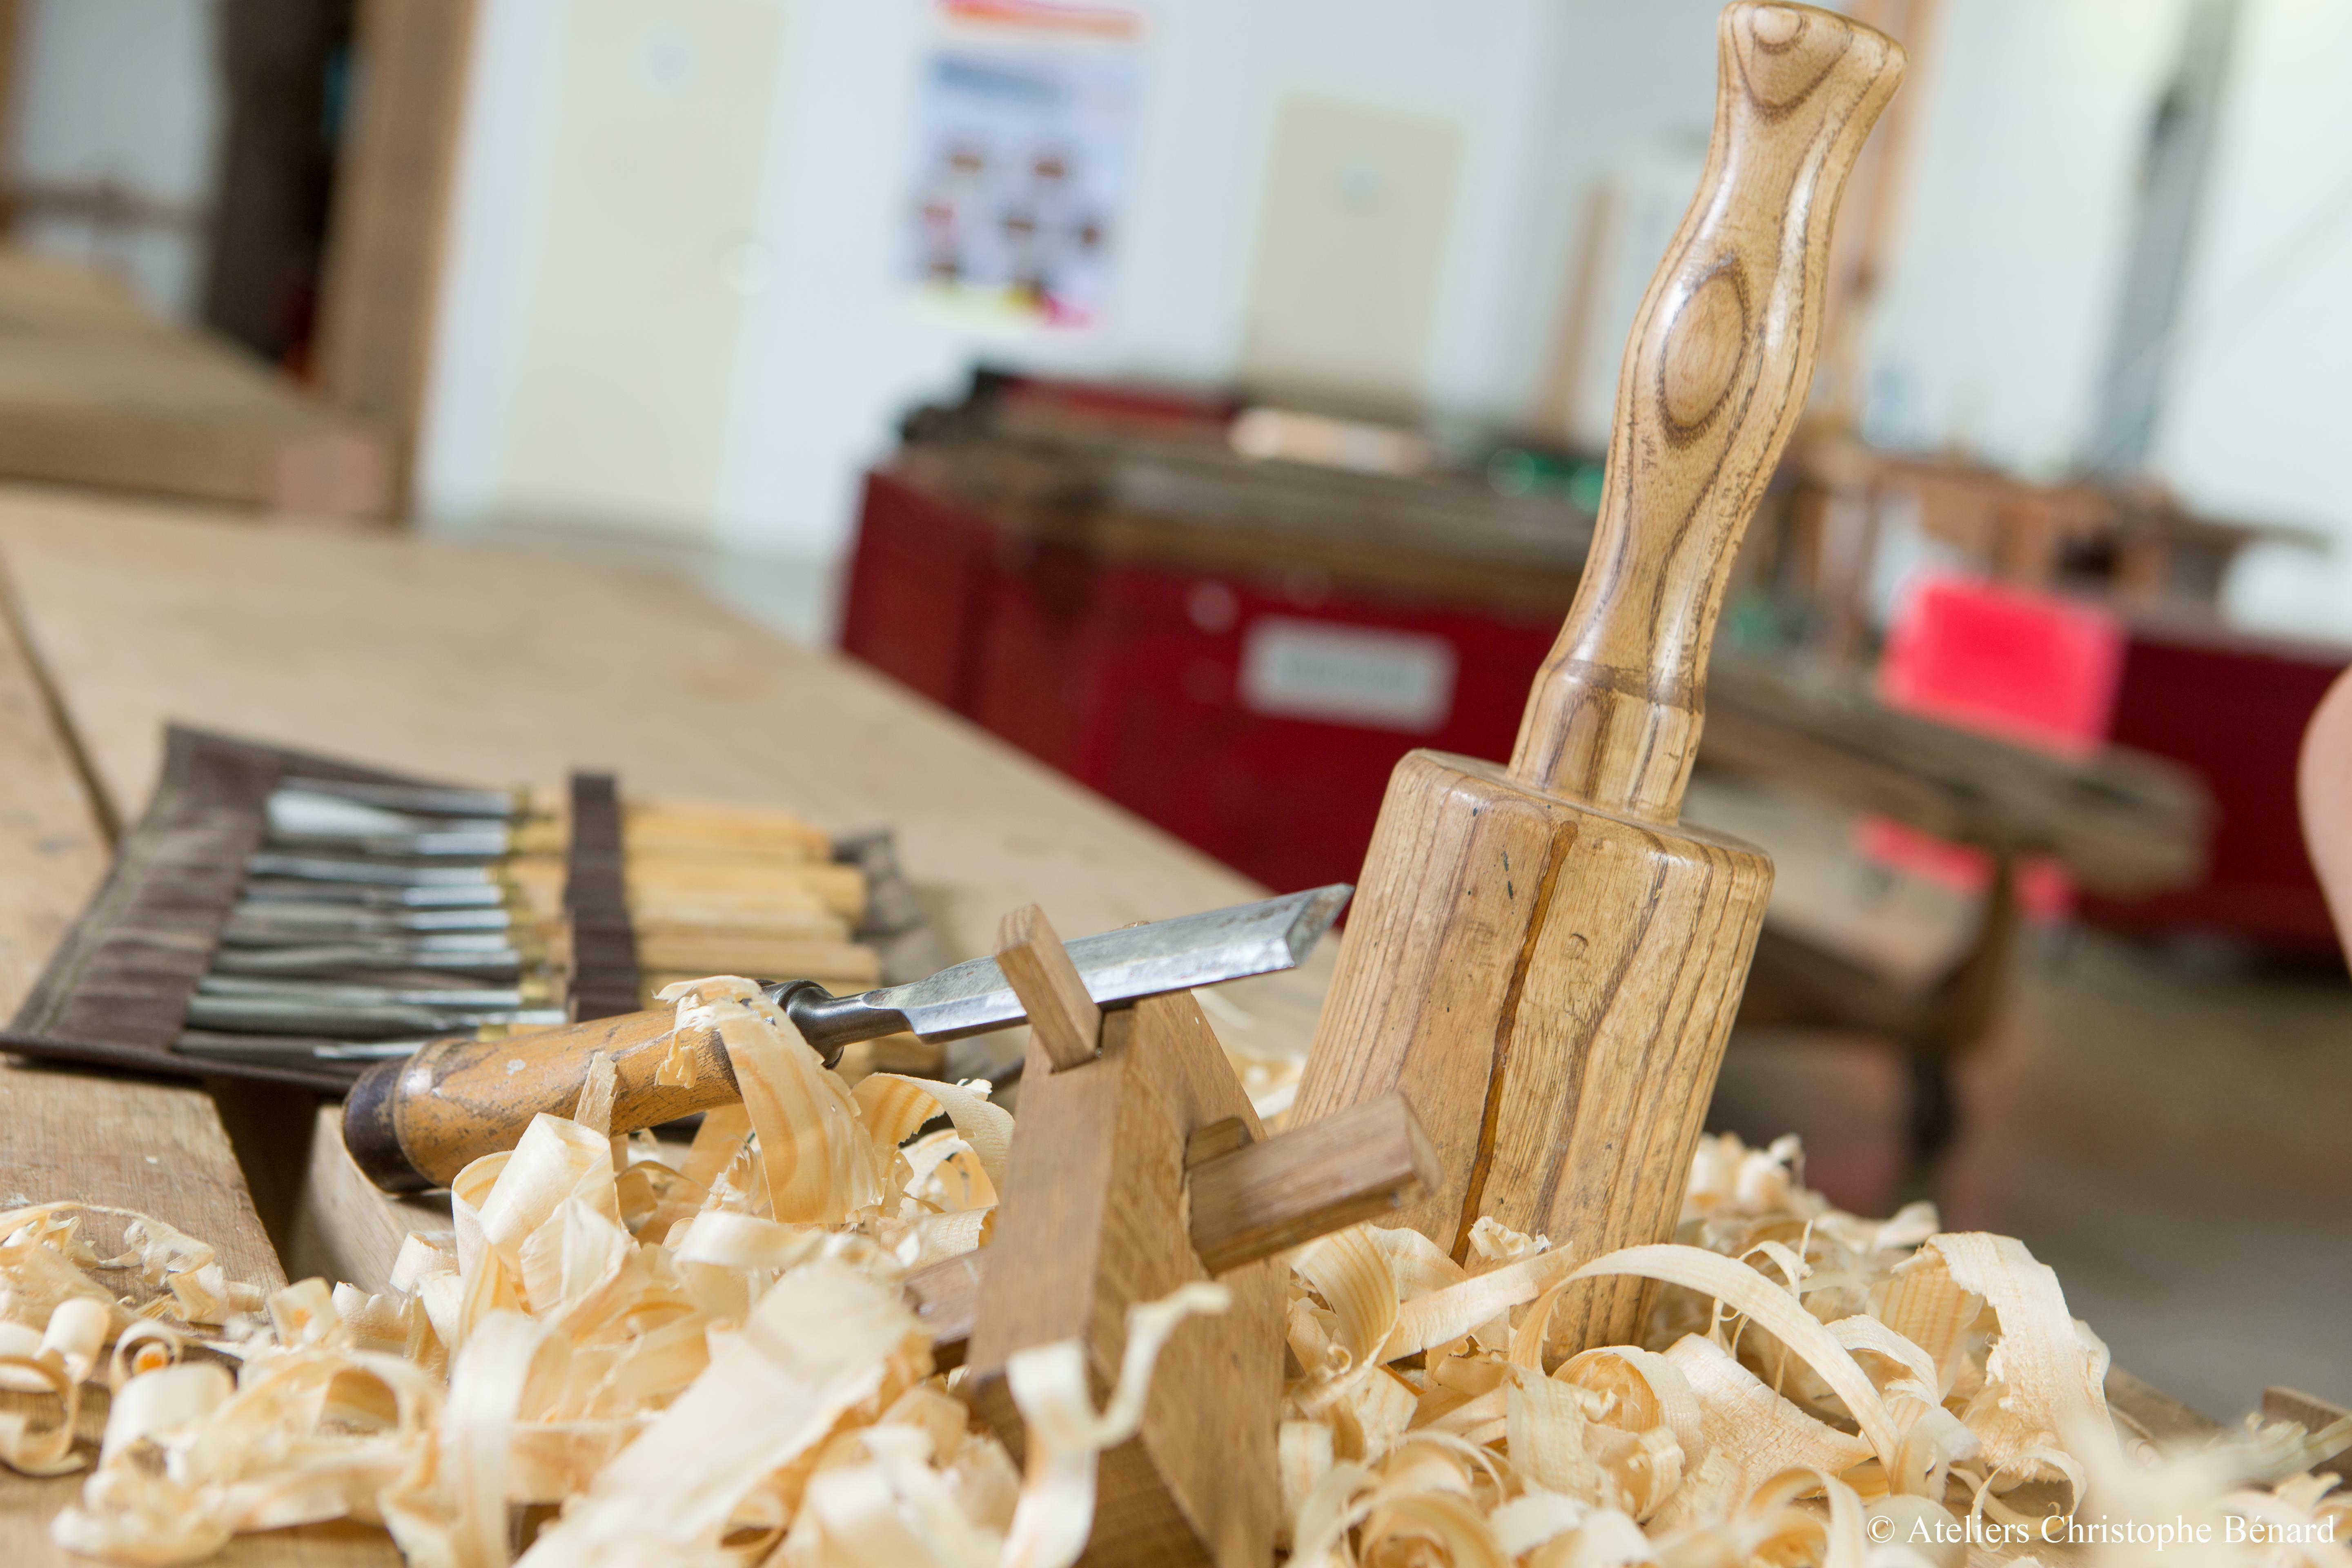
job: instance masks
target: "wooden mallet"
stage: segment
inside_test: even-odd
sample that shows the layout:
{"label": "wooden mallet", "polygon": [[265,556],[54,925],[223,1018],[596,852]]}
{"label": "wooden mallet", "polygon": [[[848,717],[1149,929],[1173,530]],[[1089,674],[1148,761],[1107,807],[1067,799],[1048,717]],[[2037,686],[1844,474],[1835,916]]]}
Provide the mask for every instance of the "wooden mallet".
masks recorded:
{"label": "wooden mallet", "polygon": [[1018,1454],[1024,1435],[1003,1371],[1016,1352],[1061,1340],[1083,1344],[1098,1401],[1116,1379],[1125,1347],[1127,1309],[1213,1276],[1233,1291],[1229,1310],[1183,1324],[1161,1353],[1138,1436],[1102,1454],[1088,1563],[1217,1564],[1221,1568],[1260,1568],[1272,1560],[1280,1492],[1275,1447],[1282,1388],[1284,1272],[1274,1254],[1331,1230],[1393,1210],[1432,1175],[1432,1152],[1402,1098],[1384,1095],[1310,1127],[1268,1138],[1189,990],[1150,995],[1118,1012],[1096,1009],[1051,928],[1034,906],[1006,918],[997,958],[1026,1008],[1032,1029],[1012,1149],[988,1247],[910,1279],[919,1311],[951,1349],[961,1312],[972,1310],[963,1387],[978,1410]]}
{"label": "wooden mallet", "polygon": [[[1757,848],[1676,821],[1698,739],[1706,660],[1734,552],[1801,411],[1817,346],[1834,206],[1872,123],[1898,85],[1903,55],[1890,39],[1838,16],[1801,6],[1742,3],[1722,14],[1717,118],[1702,184],[1643,301],[1623,358],[1598,530],[1569,618],[1534,685],[1509,766],[1426,752],[1409,753],[1392,773],[1294,1115],[1302,1123],[1402,1089],[1438,1149],[1440,1179],[1408,1221],[1459,1257],[1482,1215],[1585,1256],[1669,1237],[1770,888],[1770,860]],[[1608,1281],[1560,1304],[1555,1331],[1587,1345],[1630,1342],[1638,1322],[1640,1284]]]}

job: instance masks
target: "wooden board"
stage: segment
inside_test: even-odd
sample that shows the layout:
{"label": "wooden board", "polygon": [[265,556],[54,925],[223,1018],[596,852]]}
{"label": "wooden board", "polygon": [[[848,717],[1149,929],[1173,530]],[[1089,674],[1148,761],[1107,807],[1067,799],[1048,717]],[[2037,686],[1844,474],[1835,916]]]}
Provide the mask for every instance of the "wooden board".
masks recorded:
{"label": "wooden board", "polygon": [[373,1294],[390,1289],[391,1264],[409,1232],[446,1232],[454,1225],[446,1194],[394,1197],[380,1192],[357,1167],[343,1146],[341,1135],[341,1107],[338,1100],[317,1107],[300,1205],[296,1214],[287,1256],[289,1275],[297,1278],[318,1277],[352,1283]]}
{"label": "wooden board", "polygon": [[354,54],[367,88],[358,95],[339,163],[320,308],[319,358],[321,382],[338,405],[383,427],[392,456],[394,510],[404,510],[430,360],[441,268],[477,7],[474,0],[364,0],[358,9]]}
{"label": "wooden board", "polygon": [[371,426],[336,412],[236,345],[213,334],[151,317],[126,292],[100,275],[0,247],[0,477],[165,494],[232,506],[335,517],[371,517],[384,510],[388,468],[383,445]]}
{"label": "wooden board", "polygon": [[[146,1211],[215,1245],[229,1276],[274,1287],[285,1279],[251,1202],[213,1101],[199,1089],[52,1071],[0,1059],[0,1200],[67,1196]],[[7,619],[0,615],[0,1015],[15,1010],[58,937],[99,882],[106,864],[106,844],[70,755],[48,716],[38,682]],[[380,1532],[339,1525],[241,1540],[214,1561],[227,1565],[389,1564],[399,1558]],[[80,1490],[79,1475],[38,1481],[0,1472],[0,1562],[25,1566],[70,1561],[47,1538],[48,1520]]]}

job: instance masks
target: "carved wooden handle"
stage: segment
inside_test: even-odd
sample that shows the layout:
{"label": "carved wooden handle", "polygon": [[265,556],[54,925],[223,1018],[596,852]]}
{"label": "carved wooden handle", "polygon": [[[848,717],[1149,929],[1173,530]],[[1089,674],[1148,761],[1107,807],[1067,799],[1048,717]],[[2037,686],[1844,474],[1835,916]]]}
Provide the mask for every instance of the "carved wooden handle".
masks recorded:
{"label": "carved wooden handle", "polygon": [[1835,15],[1799,5],[1744,3],[1728,6],[1718,24],[1719,90],[1709,158],[1697,193],[1643,300],[1623,357],[1596,537],[1567,621],[1531,691],[1510,771],[1528,784],[1652,820],[1675,821],[1700,734],[1706,663],[1733,554],[1804,405],[1817,347],[1835,205],[1873,122],[1901,81],[1903,53],[1889,38]]}
{"label": "carved wooden handle", "polygon": [[612,1131],[628,1132],[736,1100],[740,1097],[723,1045],[715,1030],[699,1030],[685,1043],[694,1068],[690,1086],[657,1083],[657,1070],[671,1050],[676,1008],[667,1006],[516,1037],[485,1040],[457,1038],[430,1042],[405,1060],[381,1063],[362,1075],[346,1100],[343,1124],[346,1146],[361,1170],[385,1191],[414,1191],[444,1185],[474,1157],[515,1146],[533,1118],[541,1112],[568,1117],[577,1101],[594,1052],[611,1055],[616,1072]]}

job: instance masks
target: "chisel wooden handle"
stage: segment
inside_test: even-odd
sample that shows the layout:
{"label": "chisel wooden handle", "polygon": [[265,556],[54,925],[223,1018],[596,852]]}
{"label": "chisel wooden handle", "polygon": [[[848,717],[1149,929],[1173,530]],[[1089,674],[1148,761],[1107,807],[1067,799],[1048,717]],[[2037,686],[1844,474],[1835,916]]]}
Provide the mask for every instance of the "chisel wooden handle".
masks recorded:
{"label": "chisel wooden handle", "polygon": [[719,1036],[712,1029],[697,1029],[685,1043],[693,1068],[690,1085],[657,1084],[657,1069],[672,1049],[676,1008],[665,1007],[498,1040],[455,1038],[430,1042],[405,1060],[381,1063],[361,1077],[347,1098],[343,1121],[345,1145],[362,1172],[387,1192],[417,1191],[446,1185],[466,1164],[485,1152],[513,1147],[537,1113],[571,1114],[594,1052],[611,1054],[616,1072],[612,1130],[617,1133],[649,1127],[739,1099],[740,1094]]}
{"label": "chisel wooden handle", "polygon": [[1840,193],[1874,120],[1901,80],[1902,55],[1885,37],[1811,7],[1746,3],[1727,8],[1720,26],[1718,104],[1703,182],[1643,299],[1622,361],[1597,532],[1570,615],[1531,693],[1510,767],[1529,786],[1647,819],[1675,821],[1697,744],[1706,658],[1738,542],[1801,414],[1822,318],[1831,232]]}

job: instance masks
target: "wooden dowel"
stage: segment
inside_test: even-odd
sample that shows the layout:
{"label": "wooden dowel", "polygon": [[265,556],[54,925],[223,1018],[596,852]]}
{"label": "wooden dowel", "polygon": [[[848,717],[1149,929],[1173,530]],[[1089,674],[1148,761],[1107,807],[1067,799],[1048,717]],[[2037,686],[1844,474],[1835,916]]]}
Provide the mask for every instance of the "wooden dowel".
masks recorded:
{"label": "wooden dowel", "polygon": [[[1308,1125],[1194,1163],[1190,1172],[1191,1239],[1210,1275],[1222,1274],[1361,1221],[1393,1211],[1434,1178],[1434,1154],[1403,1097],[1392,1093]],[[934,1359],[941,1370],[962,1363],[990,1253],[985,1247],[915,1271],[904,1283],[919,1316],[935,1335]],[[1213,1134],[1222,1142],[1222,1121],[1195,1134],[1195,1145]]]}
{"label": "wooden dowel", "polygon": [[1033,1038],[1057,1071],[1094,1058],[1100,1046],[1101,1009],[1092,1001],[1075,965],[1041,909],[1033,903],[1008,913],[1002,923],[995,957],[1028,1016]]}
{"label": "wooden dowel", "polygon": [[1392,1093],[1198,1164],[1190,1173],[1192,1240],[1203,1266],[1213,1277],[1357,1222],[1391,1212],[1435,1182],[1438,1166],[1434,1151],[1402,1096]]}

